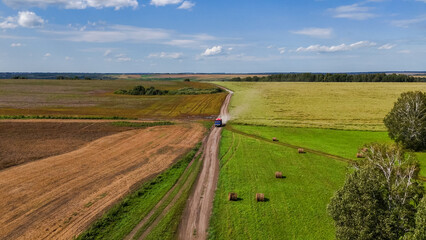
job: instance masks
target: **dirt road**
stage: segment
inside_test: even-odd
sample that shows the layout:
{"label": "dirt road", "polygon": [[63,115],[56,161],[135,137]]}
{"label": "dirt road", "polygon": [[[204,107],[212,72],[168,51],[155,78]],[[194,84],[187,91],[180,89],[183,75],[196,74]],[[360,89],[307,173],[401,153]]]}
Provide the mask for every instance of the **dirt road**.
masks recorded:
{"label": "dirt road", "polygon": [[[210,134],[206,144],[204,147],[204,153],[203,166],[200,175],[195,184],[194,190],[191,194],[183,214],[178,233],[179,239],[185,240],[198,239],[207,239],[207,231],[212,210],[215,191],[216,191],[219,172],[219,166],[218,153],[220,140],[221,136],[222,128],[214,128]],[[221,110],[220,115],[225,124],[230,119],[228,111],[228,108],[233,92],[230,92],[226,98]]]}
{"label": "dirt road", "polygon": [[195,124],[154,127],[142,130],[133,130],[101,138],[75,151],[10,168],[0,172],[0,239],[71,239],[87,228],[89,224],[99,216],[114,203],[142,181],[166,169],[180,156],[186,152],[202,139],[204,128],[199,124]]}

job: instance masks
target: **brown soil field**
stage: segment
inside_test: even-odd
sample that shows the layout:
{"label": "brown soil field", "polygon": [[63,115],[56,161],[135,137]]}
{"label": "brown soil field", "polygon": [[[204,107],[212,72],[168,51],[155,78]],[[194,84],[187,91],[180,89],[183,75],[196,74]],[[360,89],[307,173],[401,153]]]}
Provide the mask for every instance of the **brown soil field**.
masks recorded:
{"label": "brown soil field", "polygon": [[198,142],[202,139],[205,129],[201,124],[191,123],[186,125],[161,126],[138,130],[132,130],[104,137],[94,141],[77,150],[67,153],[32,162],[0,171],[0,239],[71,239],[83,231],[98,217],[122,197],[141,183],[168,168],[181,156],[191,149]]}
{"label": "brown soil field", "polygon": [[0,121],[0,170],[13,166],[40,159],[61,154],[75,150],[90,142],[102,137],[133,129],[134,128],[113,126],[110,122],[86,122],[56,121],[14,121]]}

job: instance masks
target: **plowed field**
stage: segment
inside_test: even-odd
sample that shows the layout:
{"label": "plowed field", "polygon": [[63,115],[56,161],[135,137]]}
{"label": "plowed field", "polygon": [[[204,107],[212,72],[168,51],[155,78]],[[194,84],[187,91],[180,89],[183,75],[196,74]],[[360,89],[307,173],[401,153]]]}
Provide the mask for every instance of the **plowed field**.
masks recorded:
{"label": "plowed field", "polygon": [[0,121],[0,170],[13,166],[28,162],[61,154],[75,150],[90,142],[102,137],[133,129],[128,127],[121,127],[113,126],[110,122],[64,121],[43,120],[37,121],[33,120],[19,121]]}
{"label": "plowed field", "polygon": [[155,127],[141,130],[132,130],[101,138],[77,150],[4,170],[0,172],[0,239],[70,239],[84,230],[98,216],[142,181],[147,179],[169,167],[183,154],[202,139],[204,128],[199,124]]}

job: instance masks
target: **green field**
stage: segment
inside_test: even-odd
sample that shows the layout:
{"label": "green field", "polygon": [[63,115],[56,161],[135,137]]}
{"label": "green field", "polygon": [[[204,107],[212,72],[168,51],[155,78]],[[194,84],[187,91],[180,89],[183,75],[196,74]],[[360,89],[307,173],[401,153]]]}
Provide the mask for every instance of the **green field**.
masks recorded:
{"label": "green field", "polygon": [[426,91],[426,83],[301,83],[287,82],[283,83],[267,82],[215,82],[236,92],[231,100],[230,112],[234,122],[259,125],[278,126],[289,126],[323,128],[370,130],[385,130],[382,120],[391,109],[394,103],[402,92],[411,91]]}
{"label": "green field", "polygon": [[[230,111],[232,119],[224,131],[220,149],[220,160],[221,168],[210,227],[210,239],[335,239],[333,222],[326,212],[326,207],[331,197],[343,184],[346,175],[351,169],[349,162],[357,161],[356,154],[363,145],[373,142],[392,142],[385,130],[383,119],[402,92],[416,90],[426,91],[426,83],[254,83],[216,82],[235,92],[231,102]],[[422,167],[420,175],[426,178],[426,153],[416,153]],[[262,203],[256,203],[254,197],[257,192],[265,193],[269,201]],[[236,202],[228,202],[227,197],[229,192],[236,192],[241,200]],[[274,171],[283,171],[286,179],[274,179]],[[297,147],[305,148],[316,153],[298,154]],[[271,142],[275,136],[280,142]]]}
{"label": "green field", "polygon": [[216,87],[207,83],[175,81],[151,81],[129,80],[15,80],[0,80],[0,115],[17,116],[15,115],[70,116],[122,117],[129,118],[162,119],[214,117],[218,112],[227,93],[212,94],[190,95],[146,96],[133,96],[112,94],[119,89],[130,89],[138,85],[148,87],[152,86],[161,90],[176,90],[189,87],[200,89],[208,89]]}
{"label": "green field", "polygon": [[[359,149],[361,149],[365,144],[374,142],[387,143],[391,143],[393,142],[388,136],[387,132],[366,131],[348,130],[337,130],[327,129],[305,128],[283,127],[248,126],[244,125],[232,124],[232,128],[247,133],[262,137],[269,140],[275,137],[281,142],[283,142],[302,147],[312,149],[353,160],[357,160],[356,155]],[[426,153],[424,152],[415,153],[421,165],[420,175],[426,178]]]}
{"label": "green field", "polygon": [[[334,192],[343,184],[348,164],[324,157],[312,154],[298,154],[297,150],[255,139],[228,131],[224,131],[220,147],[221,167],[220,177],[216,194],[210,232],[210,239],[334,239],[334,227],[333,222],[326,212],[326,206]],[[236,202],[227,201],[228,192],[236,192],[240,200]],[[255,201],[255,193],[264,193],[268,201],[259,203]],[[276,179],[274,175],[275,171],[282,171],[286,179]]]}

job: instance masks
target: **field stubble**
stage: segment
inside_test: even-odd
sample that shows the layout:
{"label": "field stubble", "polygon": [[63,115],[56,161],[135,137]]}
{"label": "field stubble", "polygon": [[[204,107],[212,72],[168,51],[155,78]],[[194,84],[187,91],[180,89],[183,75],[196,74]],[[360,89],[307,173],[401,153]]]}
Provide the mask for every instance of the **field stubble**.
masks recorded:
{"label": "field stubble", "polygon": [[188,118],[198,118],[213,117],[218,114],[226,93],[193,95],[141,96],[116,95],[112,93],[119,89],[130,89],[138,85],[148,87],[152,86],[161,90],[175,90],[188,87],[203,89],[208,89],[215,86],[207,83],[174,81],[150,81],[128,80],[0,80],[0,115],[40,115],[85,116],[115,116],[133,118],[154,119]]}
{"label": "field stubble", "polygon": [[147,179],[170,167],[176,160],[201,140],[205,128],[199,124],[192,123],[185,125],[163,126],[139,130],[132,130],[99,139],[75,151],[22,165],[0,171],[0,238],[5,239],[27,238],[40,239],[69,239],[80,233],[103,212],[142,181]]}
{"label": "field stubble", "polygon": [[385,130],[383,119],[391,109],[394,103],[402,92],[411,91],[426,91],[426,83],[301,83],[287,82],[283,83],[269,82],[261,82],[257,83],[247,82],[216,82],[216,84],[229,88],[235,92],[234,96],[231,102],[230,111],[234,122],[246,124],[274,126],[287,126],[342,129],[363,130],[375,130],[381,131]]}

